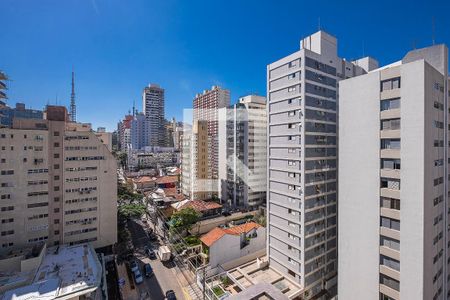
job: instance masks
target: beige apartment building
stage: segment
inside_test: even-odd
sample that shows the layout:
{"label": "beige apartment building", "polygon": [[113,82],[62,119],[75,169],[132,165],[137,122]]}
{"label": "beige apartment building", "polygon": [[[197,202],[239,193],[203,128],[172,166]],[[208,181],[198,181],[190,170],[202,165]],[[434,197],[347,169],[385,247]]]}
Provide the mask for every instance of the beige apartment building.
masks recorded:
{"label": "beige apartment building", "polygon": [[182,193],[192,200],[206,200],[211,199],[212,195],[211,189],[212,181],[210,180],[208,158],[209,151],[208,142],[208,126],[206,121],[200,121],[196,120],[191,128],[185,127],[183,132],[182,153],[182,164],[181,162],[182,176],[181,180],[182,186]]}
{"label": "beige apartment building", "polygon": [[450,247],[449,214],[449,107],[448,48],[443,44],[410,51],[399,61],[357,77],[340,82],[339,135],[339,144],[338,269],[339,274],[338,287],[339,299],[393,300],[448,299],[450,295],[448,287],[449,281]]}
{"label": "beige apartment building", "polygon": [[0,255],[9,253],[14,250],[25,248],[44,241],[50,246],[62,244],[76,244],[90,242],[97,248],[115,244],[117,237],[117,185],[116,162],[109,149],[99,139],[88,124],[73,123],[69,122],[66,107],[47,106],[44,119],[15,119],[12,128],[0,128]]}

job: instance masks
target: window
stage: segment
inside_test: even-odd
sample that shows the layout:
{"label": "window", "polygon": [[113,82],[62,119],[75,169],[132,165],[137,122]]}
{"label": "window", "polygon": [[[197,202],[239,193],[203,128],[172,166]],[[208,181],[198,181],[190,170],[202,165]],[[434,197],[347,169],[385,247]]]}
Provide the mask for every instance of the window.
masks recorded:
{"label": "window", "polygon": [[59,164],[54,164],[54,169],[59,169],[60,165],[59,167]]}
{"label": "window", "polygon": [[382,139],[381,142],[381,149],[400,149],[400,139]]}
{"label": "window", "polygon": [[382,120],[381,123],[381,130],[396,130],[400,129],[400,119],[389,119],[387,120]]}
{"label": "window", "polygon": [[398,210],[400,210],[400,200],[398,199],[383,197],[381,197],[381,207],[393,209]]}
{"label": "window", "polygon": [[288,114],[289,117],[295,116],[296,114],[296,112],[294,111],[289,111]]}
{"label": "window", "polygon": [[385,217],[380,217],[380,225],[381,227],[385,227],[394,230],[400,230],[400,221],[398,220],[393,219]]}
{"label": "window", "polygon": [[55,219],[54,222],[54,224],[59,224],[60,222],[60,220],[59,219]]}
{"label": "window", "polygon": [[443,147],[444,145],[444,141],[442,140],[434,140],[434,147]]}
{"label": "window", "polygon": [[297,189],[296,188],[294,185],[288,185],[288,189],[293,191]]}
{"label": "window", "polygon": [[381,168],[384,169],[399,170],[401,169],[400,165],[401,167],[400,159],[381,159]]}
{"label": "window", "polygon": [[386,285],[387,286],[397,291],[400,291],[400,282],[394,279],[383,274],[380,274],[380,284]]}
{"label": "window", "polygon": [[293,73],[288,75],[288,79],[292,79],[296,78],[296,73]]}
{"label": "window", "polygon": [[289,178],[295,178],[296,176],[296,174],[294,173],[289,172],[288,175]]}
{"label": "window", "polygon": [[294,92],[296,89],[295,85],[294,87],[288,87],[288,90],[286,91],[290,92]]}
{"label": "window", "polygon": [[54,189],[54,191],[59,191],[60,189],[60,187],[59,186],[55,186]]}
{"label": "window", "polygon": [[60,135],[59,131],[55,131],[53,135],[53,136],[58,137],[56,136],[60,136]]}
{"label": "window", "polygon": [[54,208],[54,213],[59,213],[60,209],[58,208]]}
{"label": "window", "polygon": [[397,89],[401,87],[400,82],[400,77],[395,77],[397,78],[393,78],[386,80],[381,81],[380,90],[383,91],[395,89]]}
{"label": "window", "polygon": [[444,126],[443,122],[437,121],[438,120],[434,120],[434,127],[441,129],[445,128],[444,127]]}
{"label": "window", "polygon": [[59,178],[59,175],[55,175],[54,178],[54,180],[59,180],[60,176]]}
{"label": "window", "polygon": [[296,164],[296,162],[292,160],[289,160],[288,162],[288,166],[295,166]]}
{"label": "window", "polygon": [[297,62],[295,61],[291,61],[290,63],[289,61],[288,67],[291,68],[296,66],[297,64]]}
{"label": "window", "polygon": [[383,265],[392,269],[397,270],[395,271],[400,271],[400,263],[399,261],[389,257],[382,255],[380,255],[380,265]]}
{"label": "window", "polygon": [[293,271],[289,270],[288,269],[288,274],[293,277],[295,277],[295,273]]}
{"label": "window", "polygon": [[54,147],[59,147],[61,145],[57,142],[55,142],[54,145]]}
{"label": "window", "polygon": [[296,136],[288,136],[288,139],[289,141],[296,140]]}
{"label": "window", "polygon": [[59,153],[55,153],[54,156],[54,158],[59,158],[59,156],[60,158]]}
{"label": "window", "polygon": [[396,98],[394,99],[388,99],[380,101],[380,110],[383,111],[387,110],[396,109],[400,108],[400,98]]}
{"label": "window", "polygon": [[288,148],[288,153],[295,153],[296,151],[296,149],[294,148]]}
{"label": "window", "polygon": [[296,128],[296,125],[292,123],[290,123],[289,125],[288,123],[288,128],[291,129]]}
{"label": "window", "polygon": [[383,236],[380,236],[380,245],[383,246],[399,251],[400,249],[400,241],[398,241],[398,240]]}

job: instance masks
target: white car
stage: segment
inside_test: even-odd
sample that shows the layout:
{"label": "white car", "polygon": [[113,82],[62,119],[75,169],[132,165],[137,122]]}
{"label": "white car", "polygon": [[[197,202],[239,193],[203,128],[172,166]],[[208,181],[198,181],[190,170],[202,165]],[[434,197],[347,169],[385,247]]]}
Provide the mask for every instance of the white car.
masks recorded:
{"label": "white car", "polygon": [[136,284],[139,284],[143,282],[143,277],[139,270],[135,271],[134,272],[134,277]]}

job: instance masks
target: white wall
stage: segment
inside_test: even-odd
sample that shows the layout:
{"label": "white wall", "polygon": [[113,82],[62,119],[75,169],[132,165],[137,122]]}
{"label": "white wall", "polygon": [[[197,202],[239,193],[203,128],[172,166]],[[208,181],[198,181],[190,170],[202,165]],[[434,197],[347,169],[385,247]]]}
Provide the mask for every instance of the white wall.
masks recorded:
{"label": "white wall", "polygon": [[340,299],[358,299],[375,300],[379,299],[379,195],[379,180],[380,126],[379,73],[371,73],[366,75],[346,80],[340,82],[339,119],[339,165],[338,246],[338,294]]}

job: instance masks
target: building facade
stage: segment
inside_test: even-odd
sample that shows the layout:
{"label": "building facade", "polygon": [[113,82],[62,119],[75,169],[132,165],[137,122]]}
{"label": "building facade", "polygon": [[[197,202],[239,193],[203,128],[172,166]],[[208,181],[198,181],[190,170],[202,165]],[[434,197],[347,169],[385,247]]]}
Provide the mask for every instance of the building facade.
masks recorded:
{"label": "building facade", "polygon": [[0,199],[1,241],[0,254],[31,246],[36,243],[45,242],[49,245],[70,244],[91,242],[95,248],[113,245],[117,239],[117,187],[116,162],[110,151],[97,137],[88,124],[69,123],[66,107],[47,106],[44,120],[26,119],[14,119],[12,128],[0,128]]}
{"label": "building facade", "polygon": [[144,113],[137,113],[133,118],[130,125],[131,143],[132,149],[137,150],[142,149],[147,146],[150,146],[150,124],[151,124],[150,120],[146,117]]}
{"label": "building facade", "polygon": [[[3,105],[0,99],[0,127],[11,127],[13,123],[13,118],[42,119],[43,117],[43,111],[39,110],[31,109],[26,108],[24,103],[16,103],[16,106],[14,108],[7,106],[4,102]],[[0,85],[1,87],[1,80]]]}
{"label": "building facade", "polygon": [[230,91],[214,85],[211,90],[206,90],[202,93],[195,96],[193,103],[193,119],[194,123],[197,121],[205,121],[207,125],[207,130],[209,150],[207,159],[208,165],[207,172],[208,170],[208,177],[211,181],[212,190],[210,191],[216,195],[219,195],[219,181],[218,183],[219,170],[219,110],[228,107],[230,104]]}
{"label": "building facade", "polygon": [[210,150],[208,142],[208,125],[206,121],[195,121],[192,127],[185,125],[183,133],[183,137],[181,159],[181,177],[182,193],[191,200],[210,200],[214,193],[212,191],[212,184],[209,167],[208,155]]}
{"label": "building facade", "polygon": [[149,146],[165,146],[165,90],[156,84],[151,84],[144,88],[142,96],[143,107],[143,111],[150,124],[149,125]]}
{"label": "building facade", "polygon": [[331,298],[336,295],[337,289],[337,175],[337,106],[338,98],[337,89],[339,80],[366,73],[363,67],[376,63],[367,58],[356,62],[350,62],[337,57],[337,39],[322,30],[301,40],[300,50],[269,65],[267,69],[268,121],[268,196],[267,206],[268,224],[268,254],[271,266],[301,285],[304,298],[319,297]]}
{"label": "building facade", "polygon": [[267,127],[266,98],[261,96],[253,95],[250,95],[240,98],[238,103],[226,109],[226,122],[219,122],[219,178],[221,182],[221,198],[222,202],[232,207],[256,207],[265,203],[266,199],[267,171],[267,158],[266,153]]}
{"label": "building facade", "polygon": [[449,91],[448,64],[448,49],[443,44],[410,51],[400,61],[372,71],[366,75],[343,81],[340,86],[340,95],[339,202],[339,298],[390,299],[448,299],[449,229],[449,197],[448,193],[449,167],[448,155],[449,137],[448,103]]}

